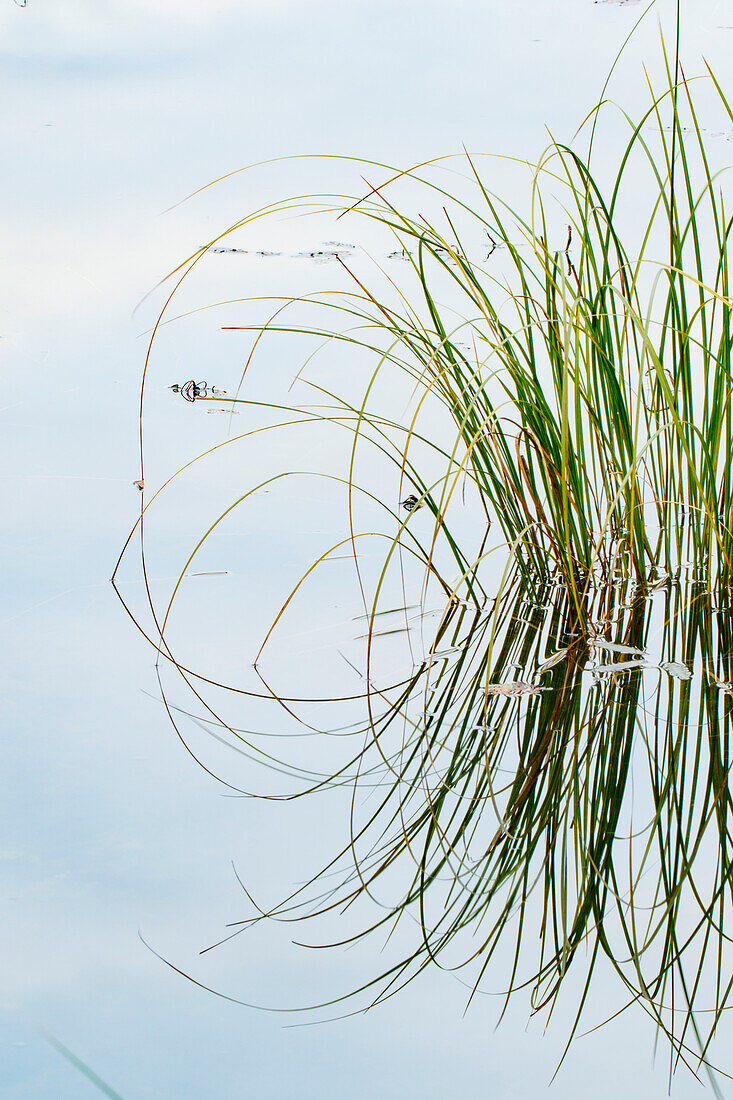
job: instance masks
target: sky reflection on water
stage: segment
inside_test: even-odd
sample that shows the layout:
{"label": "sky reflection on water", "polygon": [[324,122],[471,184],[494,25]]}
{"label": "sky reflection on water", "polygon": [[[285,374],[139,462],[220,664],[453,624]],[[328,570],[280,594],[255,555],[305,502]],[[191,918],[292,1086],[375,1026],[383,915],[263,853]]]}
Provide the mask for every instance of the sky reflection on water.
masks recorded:
{"label": "sky reflection on water", "polygon": [[[153,302],[131,311],[164,272],[224,224],[265,198],[323,186],[323,168],[284,164],[244,183],[241,178],[162,217],[162,212],[208,180],[248,162],[305,152],[343,152],[401,164],[466,146],[534,157],[545,143],[544,125],[570,137],[640,8],[567,0],[557,3],[311,3],[77,2],[60,7],[31,0],[25,9],[6,2],[0,16],[6,171],[1,179],[7,261],[0,273],[0,349],[4,357],[3,476],[6,503],[4,697],[7,726],[2,836],[5,877],[2,1092],[11,1100],[94,1096],[94,1089],[37,1036],[35,1023],[52,1032],[126,1098],[397,1096],[489,1095],[496,1100],[542,1095],[562,1049],[566,1029],[556,1025],[545,1038],[516,1011],[495,1035],[496,1004],[482,1001],[463,1019],[464,989],[436,972],[373,1015],[313,1028],[283,1030],[281,1018],[240,1008],[201,992],[164,967],[138,940],[137,929],[162,953],[230,996],[279,1004],[301,1003],[349,987],[370,962],[356,953],[303,956],[277,927],[200,958],[197,953],[241,913],[242,897],[229,861],[275,896],[313,857],[311,839],[339,826],[342,805],[270,806],[227,797],[195,766],[176,740],[155,696],[152,656],[131,628],[107,582],[137,508],[135,416],[144,342],[138,337],[154,316]],[[585,1097],[590,1079],[597,1097],[667,1095],[666,1061],[651,1066],[649,1030],[628,1017],[577,1043],[554,1090],[566,1097]],[[153,481],[224,435],[218,416],[195,418],[164,387],[180,380],[182,345],[170,344],[170,358],[160,364],[150,414],[155,424]],[[726,4],[697,4],[687,52],[696,65],[701,49],[721,73],[731,52]],[[241,366],[241,352],[202,334],[186,350],[207,365],[198,373],[229,389]],[[621,67],[625,95],[642,86],[639,60],[657,54],[652,16]],[[160,537],[161,563],[175,558],[190,515],[183,499],[171,509]],[[243,292],[278,291],[279,273],[243,272]],[[293,528],[275,513],[269,531],[286,563]],[[672,1094],[697,1097],[700,1087],[680,1074]],[[251,548],[250,569],[266,567],[264,540]],[[251,641],[266,610],[254,601]]]}

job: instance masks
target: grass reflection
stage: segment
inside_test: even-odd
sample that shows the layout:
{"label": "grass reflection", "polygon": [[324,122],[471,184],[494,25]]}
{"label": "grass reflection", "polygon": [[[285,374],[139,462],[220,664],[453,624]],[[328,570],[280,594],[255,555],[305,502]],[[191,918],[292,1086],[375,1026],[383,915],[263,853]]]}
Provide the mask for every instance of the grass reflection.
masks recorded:
{"label": "grass reflection", "polygon": [[[651,598],[624,586],[589,591],[584,612],[593,634],[580,632],[575,604],[564,587],[529,593],[518,574],[495,602],[479,611],[453,606],[450,625],[456,643],[450,656],[424,662],[406,695],[375,720],[355,770],[372,778],[381,767],[378,805],[355,798],[351,845],[322,874],[266,916],[299,922],[349,907],[365,893],[379,899],[379,917],[352,938],[379,932],[388,939],[401,921],[411,928],[409,951],[357,995],[372,1004],[392,995],[431,962],[457,972],[477,991],[486,983],[510,996],[528,989],[533,1010],[551,1012],[570,970],[584,971],[575,1030],[599,959],[605,955],[632,1001],[645,1008],[687,1064],[706,1054],[720,1014],[729,1002],[733,975],[729,945],[731,797],[728,782],[731,694],[731,622],[726,591],[717,610],[702,585],[684,577],[659,588]],[[533,672],[520,682],[516,668]],[[343,871],[334,887],[334,869]]]}
{"label": "grass reflection", "polygon": [[[324,437],[346,439],[344,467],[315,475],[346,498],[347,529],[312,562],[281,605],[255,658],[256,687],[227,683],[183,660],[171,640],[171,615],[198,556],[238,509],[306,472],[281,470],[246,487],[195,543],[166,603],[153,599],[142,534],[152,502],[193,463],[176,473],[142,509],[138,528],[149,617],[130,611],[137,625],[194,694],[196,722],[253,760],[301,782],[299,793],[351,786],[349,830],[319,875],[238,930],[264,919],[310,923],[348,913],[340,946],[381,935],[392,955],[380,974],[334,1004],[372,1005],[392,996],[431,964],[453,971],[470,989],[528,998],[534,1012],[551,1014],[568,992],[576,1034],[599,970],[615,972],[623,1006],[642,1006],[693,1073],[707,1063],[710,1045],[732,991],[729,745],[733,687],[730,568],[733,552],[731,314],[727,245],[732,227],[678,54],[662,53],[668,84],[630,129],[608,186],[591,169],[597,110],[586,157],[555,142],[532,170],[530,211],[522,215],[487,189],[472,157],[466,160],[472,203],[448,193],[425,166],[397,174],[353,203],[338,195],[274,204],[231,227],[182,264],[152,339],[181,281],[230,234],[268,217],[314,207],[376,224],[399,245],[408,282],[387,276],[373,291],[355,262],[338,257],[348,290],[275,300],[269,322],[223,326],[254,335],[239,387],[226,404],[264,416],[264,423],[206,453],[301,429],[316,433],[315,454]],[[337,651],[362,684],[346,698],[316,688],[327,718],[314,719],[309,694],[286,693],[273,682],[263,655],[314,575],[349,556],[363,602],[364,665]],[[239,395],[262,338],[275,332],[311,339],[334,351],[369,365],[362,391],[349,375],[341,393],[323,378],[307,379],[318,404],[287,406]],[[223,717],[223,697],[269,704],[308,735],[338,732],[339,763],[320,771],[308,757],[288,759],[271,728],[242,730]],[[413,184],[436,216],[403,212],[390,196],[393,183]],[[500,530],[507,566],[500,584],[486,566],[491,525]],[[395,636],[405,641],[410,661],[402,675],[392,673]],[[193,379],[177,388],[193,403],[215,399]],[[564,219],[562,245],[548,246],[559,195]],[[635,237],[625,244],[620,225],[631,191]],[[363,564],[364,539],[380,544],[376,573]],[[427,626],[426,593],[442,599],[437,626]],[[716,79],[708,74],[719,109],[731,120],[733,113]],[[185,718],[163,690],[168,713],[179,731]],[[416,606],[422,644],[413,644],[410,613]]]}

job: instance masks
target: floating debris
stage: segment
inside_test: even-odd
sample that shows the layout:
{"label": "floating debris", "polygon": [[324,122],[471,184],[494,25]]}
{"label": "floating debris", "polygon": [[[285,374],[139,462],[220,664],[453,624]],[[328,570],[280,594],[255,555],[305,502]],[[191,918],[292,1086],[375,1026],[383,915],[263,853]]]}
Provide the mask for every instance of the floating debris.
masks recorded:
{"label": "floating debris", "polygon": [[339,249],[324,249],[320,250],[306,251],[295,253],[293,258],[308,258],[313,260],[318,263],[324,263],[339,259],[342,256],[347,256],[352,254],[352,248],[341,248]]}
{"label": "floating debris", "polygon": [[216,246],[209,249],[210,252],[222,254],[243,254],[252,255],[263,258],[275,257],[284,255],[281,251],[261,250],[254,250],[232,247]]}
{"label": "floating debris", "polygon": [[219,398],[226,396],[226,391],[220,390],[212,386],[210,388],[205,381],[196,382],[192,379],[182,384],[174,384],[169,387],[174,393],[178,393],[187,401],[192,402],[198,399],[203,399],[208,397]]}
{"label": "floating debris", "polygon": [[409,512],[419,509],[423,506],[418,497],[414,494],[410,494],[406,499],[400,502],[400,503],[403,508]]}
{"label": "floating debris", "polygon": [[186,400],[192,402],[197,399],[205,397],[207,392],[207,383],[204,381],[197,384],[194,380],[190,380],[182,384],[174,384],[169,387],[174,393],[178,393]]}

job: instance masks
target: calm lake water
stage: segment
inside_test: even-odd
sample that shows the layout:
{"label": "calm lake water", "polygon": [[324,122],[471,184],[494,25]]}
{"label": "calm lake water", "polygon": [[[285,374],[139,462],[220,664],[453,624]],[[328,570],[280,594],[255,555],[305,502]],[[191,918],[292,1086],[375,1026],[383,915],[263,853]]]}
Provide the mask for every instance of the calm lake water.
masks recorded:
{"label": "calm lake water", "polygon": [[[231,866],[271,905],[329,854],[329,839],[344,832],[349,802],[337,795],[302,803],[267,803],[235,797],[203,772],[178,739],[162,707],[153,654],[127,618],[108,583],[117,555],[138,513],[137,401],[147,335],[162,300],[157,281],[201,244],[254,208],[292,193],[361,190],[358,171],[330,161],[282,162],[230,180],[178,206],[195,189],[246,164],[297,154],[348,154],[401,166],[466,148],[536,159],[551,133],[568,141],[599,93],[605,74],[645,5],[584,0],[363,2],[131,0],[14,3],[4,0],[0,16],[5,264],[0,275],[0,352],[3,358],[4,622],[3,962],[1,1092],[10,1099],[93,1097],[96,1088],[38,1034],[45,1029],[127,1100],[222,1098],[476,1096],[515,1100],[545,1095],[569,1030],[560,1012],[546,1032],[517,1004],[495,1032],[500,1000],[478,997],[465,1017],[466,989],[450,975],[433,971],[373,1013],[292,1029],[290,1017],[243,1007],[198,988],[162,963],[151,949],[224,996],[277,1009],[325,1001],[372,977],[375,961],[366,943],[350,951],[303,952],[291,926],[265,925],[204,956],[198,954],[251,912]],[[174,627],[192,662],[226,677],[245,676],[276,602],[330,525],[329,492],[305,485],[294,494],[278,489],[230,526],[197,569],[229,576],[200,577]],[[193,377],[235,391],[249,349],[240,334],[219,331],[223,319],[196,317],[163,332],[152,362],[148,393],[146,486],[156,487],[185,462],[228,436],[230,419],[184,402],[167,387]],[[177,312],[219,299],[326,289],[334,267],[315,253],[338,249],[327,221],[283,219],[231,245],[279,255],[218,254],[181,298]],[[294,431],[271,459],[258,443],[224,455],[168,496],[149,539],[151,578],[156,595],[168,589],[203,522],[247,479],[277,465],[302,468],[305,437]],[[575,1041],[551,1091],[564,1098],[629,1096],[662,1098],[669,1086],[666,1050],[653,1057],[653,1027],[639,1011]],[[358,599],[336,563],[333,581],[313,596],[269,666],[281,684],[309,683],[321,664],[317,627],[359,615]],[[733,48],[731,4],[699,0],[682,33],[689,71],[701,72],[703,56],[725,78]],[[659,19],[671,35],[673,4],[660,1],[645,20],[619,66],[612,91],[634,113],[644,93],[643,64],[659,73]],[[272,345],[251,380],[249,395],[264,400],[299,370],[303,348]],[[190,747],[238,783],[248,774],[192,727]],[[710,141],[722,165],[733,147],[725,123],[717,120]],[[615,993],[611,975],[602,975],[593,1022],[600,1022]],[[699,1096],[701,1086],[682,1070],[671,1084],[677,1098]],[[140,574],[131,565],[121,577],[126,596],[139,602]],[[511,168],[495,162],[491,188],[512,186]],[[320,461],[342,455],[338,442],[323,440]],[[260,721],[254,705],[236,717],[242,727]],[[719,1050],[730,1048],[730,1026],[723,1020]]]}

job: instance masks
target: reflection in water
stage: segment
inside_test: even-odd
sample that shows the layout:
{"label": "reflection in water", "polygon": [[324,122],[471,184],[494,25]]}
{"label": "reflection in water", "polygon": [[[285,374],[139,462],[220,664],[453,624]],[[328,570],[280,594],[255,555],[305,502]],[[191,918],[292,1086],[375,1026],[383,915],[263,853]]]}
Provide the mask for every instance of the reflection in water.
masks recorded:
{"label": "reflection in water", "polygon": [[[511,994],[529,988],[533,1009],[551,1012],[568,972],[584,971],[576,1029],[595,967],[604,955],[616,972],[627,1004],[638,1002],[667,1034],[684,1062],[704,1055],[733,983],[726,918],[731,886],[731,797],[729,787],[731,644],[730,592],[721,593],[717,612],[702,585],[682,579],[647,597],[613,587],[588,592],[585,611],[596,632],[590,639],[579,631],[577,613],[564,588],[530,593],[517,581],[484,609],[449,606],[437,636],[450,635],[453,649],[428,656],[393,704],[373,709],[370,734],[354,765],[356,788],[379,775],[378,802],[355,799],[351,845],[317,878],[267,916],[301,921],[346,908],[367,894],[380,902],[373,921],[353,938],[379,931],[385,938],[410,916],[407,952],[359,993],[375,1002],[391,995],[432,962],[460,973],[473,989]],[[528,680],[514,681],[509,671],[519,666]]]}
{"label": "reflection in water", "polygon": [[[638,1003],[667,1035],[682,1061],[697,1070],[733,988],[729,938],[733,806],[728,782],[733,648],[730,590],[714,594],[685,573],[646,593],[628,583],[588,589],[581,610],[563,585],[528,589],[518,573],[482,606],[452,597],[441,614],[428,654],[393,688],[368,684],[361,725],[332,729],[361,745],[332,774],[308,783],[310,791],[351,784],[353,793],[350,827],[322,872],[268,911],[234,924],[235,934],[264,919],[317,924],[335,913],[357,914],[360,924],[340,939],[343,945],[377,933],[390,961],[371,980],[341,999],[369,1005],[390,997],[432,963],[455,972],[471,992],[530,996],[532,1011],[550,1014],[571,971],[573,1035],[579,1026],[597,967],[615,970],[620,997],[607,1016]],[[394,630],[377,628],[371,615],[370,641],[376,650]],[[227,731],[208,711],[207,722],[218,738]],[[295,715],[305,700],[286,700],[289,712]]]}

